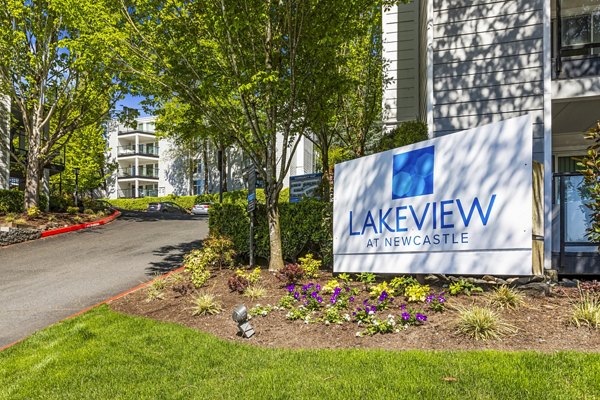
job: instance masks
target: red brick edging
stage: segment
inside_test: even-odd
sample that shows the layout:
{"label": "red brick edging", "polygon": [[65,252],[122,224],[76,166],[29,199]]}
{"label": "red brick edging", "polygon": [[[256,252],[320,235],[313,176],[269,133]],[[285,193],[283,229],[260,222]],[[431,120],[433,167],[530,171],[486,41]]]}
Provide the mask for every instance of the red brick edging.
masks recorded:
{"label": "red brick edging", "polygon": [[109,216],[99,220],[86,223],[79,224],[66,227],[49,230],[45,231],[41,233],[41,238],[46,237],[64,233],[70,232],[97,226],[103,225],[114,220],[116,218],[122,214],[119,211],[115,210],[113,214]]}

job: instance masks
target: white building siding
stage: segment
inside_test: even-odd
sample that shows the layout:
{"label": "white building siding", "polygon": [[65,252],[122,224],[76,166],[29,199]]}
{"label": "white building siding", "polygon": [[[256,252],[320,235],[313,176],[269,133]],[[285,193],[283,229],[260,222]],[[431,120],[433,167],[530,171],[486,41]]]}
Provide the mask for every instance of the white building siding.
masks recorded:
{"label": "white building siding", "polygon": [[456,1],[444,0],[434,0],[431,20],[433,32],[432,54],[433,64],[433,124],[430,128],[435,136],[446,134],[529,113],[534,116],[534,142],[532,152],[536,160],[544,162],[544,115],[551,110],[545,110],[544,88],[551,83],[546,81],[544,71],[544,0],[531,0],[521,1],[513,0],[495,1],[463,0]]}

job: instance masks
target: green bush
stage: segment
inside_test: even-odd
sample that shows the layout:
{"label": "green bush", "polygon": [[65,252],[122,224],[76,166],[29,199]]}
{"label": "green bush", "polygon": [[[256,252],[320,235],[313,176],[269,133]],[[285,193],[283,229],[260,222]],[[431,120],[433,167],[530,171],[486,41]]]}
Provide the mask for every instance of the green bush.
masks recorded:
{"label": "green bush", "polygon": [[154,197],[131,198],[117,199],[105,199],[115,207],[126,210],[132,210],[143,211],[147,209],[149,203],[167,201],[172,202],[190,211],[196,200],[196,196],[180,196],[168,195],[170,196]]}
{"label": "green bush", "polygon": [[24,199],[22,191],[16,190],[0,190],[0,209],[5,210],[4,212],[10,212],[19,213],[23,212],[23,205]]}
{"label": "green bush", "polygon": [[67,213],[74,215],[79,213],[79,208],[74,206],[68,206],[66,212],[67,210]]}
{"label": "green bush", "polygon": [[[247,205],[247,197],[248,191],[244,189],[245,190],[240,190],[223,193],[223,204],[232,204]],[[206,202],[219,203],[219,196],[218,192],[213,194],[205,194],[196,196],[195,200],[196,204]],[[280,192],[279,199],[280,203],[289,203],[289,188],[285,188]],[[262,204],[266,204],[266,197],[263,189],[257,189],[256,192],[257,203]]]}
{"label": "green bush", "polygon": [[[296,261],[298,257],[310,252],[323,261],[323,265],[330,266],[332,262],[332,204],[310,200],[297,203],[279,203],[283,258],[287,260]],[[209,227],[211,235],[222,236],[230,238],[238,255],[248,256],[249,252],[249,216],[246,210],[246,202],[235,204],[226,203],[220,204],[214,204],[209,211]],[[259,257],[269,259],[269,234],[265,204],[257,204],[254,235],[255,239],[255,254]]]}

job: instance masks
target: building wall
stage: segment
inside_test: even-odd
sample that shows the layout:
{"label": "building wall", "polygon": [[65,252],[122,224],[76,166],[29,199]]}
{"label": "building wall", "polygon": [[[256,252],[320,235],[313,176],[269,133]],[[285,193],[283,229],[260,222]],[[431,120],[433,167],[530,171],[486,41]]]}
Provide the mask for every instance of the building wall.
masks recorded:
{"label": "building wall", "polygon": [[433,34],[432,53],[433,61],[433,124],[430,128],[435,136],[442,135],[529,113],[534,117],[534,143],[532,151],[535,160],[544,162],[544,114],[551,111],[544,109],[544,86],[551,83],[545,81],[544,68],[544,0],[512,0],[494,1],[470,0],[434,0],[431,19]]}

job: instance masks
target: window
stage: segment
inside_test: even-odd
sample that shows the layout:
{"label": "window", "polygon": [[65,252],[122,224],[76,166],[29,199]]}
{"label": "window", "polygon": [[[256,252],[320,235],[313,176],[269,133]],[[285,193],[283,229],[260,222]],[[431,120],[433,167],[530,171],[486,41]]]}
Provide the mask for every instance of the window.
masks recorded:
{"label": "window", "polygon": [[600,5],[598,1],[590,0],[558,0],[560,3],[560,15],[561,25],[560,46],[563,48],[561,52],[562,56],[584,56],[594,54],[600,54]]}

